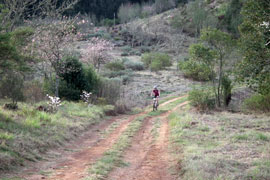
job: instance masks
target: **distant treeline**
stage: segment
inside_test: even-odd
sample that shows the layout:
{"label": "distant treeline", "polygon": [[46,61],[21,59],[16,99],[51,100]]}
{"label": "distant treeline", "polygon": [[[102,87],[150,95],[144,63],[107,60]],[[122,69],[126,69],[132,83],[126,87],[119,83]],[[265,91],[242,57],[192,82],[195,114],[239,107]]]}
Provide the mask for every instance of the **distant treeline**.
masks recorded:
{"label": "distant treeline", "polygon": [[138,3],[149,2],[152,0],[80,0],[80,2],[76,5],[74,10],[76,13],[79,12],[85,14],[93,14],[99,19],[106,18],[110,18],[110,19],[114,18],[114,12],[117,16],[117,12],[121,4],[129,3]]}

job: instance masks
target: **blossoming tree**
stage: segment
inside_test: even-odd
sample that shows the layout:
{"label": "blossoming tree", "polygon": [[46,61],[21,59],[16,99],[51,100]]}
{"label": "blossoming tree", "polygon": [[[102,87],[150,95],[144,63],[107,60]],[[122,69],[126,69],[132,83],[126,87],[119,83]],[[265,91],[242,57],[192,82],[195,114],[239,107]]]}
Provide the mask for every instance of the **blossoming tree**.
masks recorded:
{"label": "blossoming tree", "polygon": [[59,97],[58,96],[59,80],[61,73],[62,73],[68,70],[64,68],[63,59],[67,52],[71,50],[72,44],[79,36],[74,25],[75,19],[64,18],[64,20],[60,21],[56,21],[50,24],[45,25],[37,27],[32,41],[33,55],[37,57],[43,61],[46,67],[47,67],[55,73],[55,96]]}
{"label": "blossoming tree", "polygon": [[89,63],[95,65],[93,66],[99,71],[101,64],[105,64],[111,60],[112,59],[110,55],[109,56],[108,51],[113,49],[113,44],[108,41],[104,39],[98,38],[92,38],[89,43],[83,54],[83,60],[85,63]]}

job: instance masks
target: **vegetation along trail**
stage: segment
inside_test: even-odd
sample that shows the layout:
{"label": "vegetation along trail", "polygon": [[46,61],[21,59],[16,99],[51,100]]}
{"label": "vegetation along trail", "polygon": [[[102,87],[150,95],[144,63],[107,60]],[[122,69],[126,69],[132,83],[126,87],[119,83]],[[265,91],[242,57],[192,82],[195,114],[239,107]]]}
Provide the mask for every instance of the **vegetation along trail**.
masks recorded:
{"label": "vegetation along trail", "polygon": [[119,138],[135,119],[143,116],[147,116],[143,121],[141,127],[134,137],[131,142],[131,147],[124,152],[123,162],[128,162],[128,166],[123,168],[123,167],[116,168],[108,175],[107,179],[167,179],[165,180],[173,179],[168,171],[169,167],[168,144],[168,123],[167,118],[169,114],[177,108],[188,103],[184,101],[186,96],[182,96],[163,102],[160,106],[160,111],[152,112],[148,109],[141,113],[129,116],[119,116],[103,122],[93,127],[83,137],[73,144],[64,148],[69,150],[67,151],[57,153],[62,154],[61,158],[53,160],[49,160],[52,162],[42,162],[35,165],[36,167],[28,168],[22,172],[21,178],[29,180],[47,179],[56,180],[62,179],[67,180],[82,179],[87,178],[89,174],[86,170],[96,164],[98,160],[102,158],[106,152],[110,150]]}

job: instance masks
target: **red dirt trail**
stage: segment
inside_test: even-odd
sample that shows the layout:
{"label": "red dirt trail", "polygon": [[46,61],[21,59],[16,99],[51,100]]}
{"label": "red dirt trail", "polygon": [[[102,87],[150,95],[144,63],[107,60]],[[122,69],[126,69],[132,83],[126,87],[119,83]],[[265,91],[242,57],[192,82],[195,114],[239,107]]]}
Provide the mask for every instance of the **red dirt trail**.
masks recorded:
{"label": "red dirt trail", "polygon": [[[109,120],[105,120],[98,124],[92,127],[82,136],[75,142],[66,146],[60,150],[53,150],[56,154],[60,155],[60,158],[52,159],[47,162],[32,163],[26,168],[18,173],[20,178],[28,180],[39,180],[43,179],[52,180],[77,180],[85,178],[88,174],[87,169],[99,159],[100,159],[105,152],[110,149],[120,136],[126,129],[131,121],[132,121],[137,117],[147,113],[149,111],[146,111],[139,114],[130,116],[119,116]],[[107,179],[112,180],[174,180],[175,178],[169,172],[170,160],[168,150],[168,144],[169,128],[167,116],[178,108],[187,104],[186,102],[179,105],[173,109],[161,115],[150,118],[146,118],[142,125],[142,127],[133,138],[131,147],[124,153],[124,161],[130,164],[128,167],[117,168],[110,173]],[[100,131],[102,131],[109,127],[114,122],[119,122],[120,125],[103,140],[100,136]],[[159,129],[159,135],[156,140],[151,133],[156,119],[157,118],[161,118],[161,125]],[[168,101],[159,106],[161,107],[186,96],[182,96]],[[41,175],[45,172],[49,172],[48,175]],[[65,149],[72,150],[67,152]]]}
{"label": "red dirt trail", "polygon": [[[31,176],[24,175],[20,177],[29,180],[38,180],[42,179],[57,180],[75,180],[83,178],[87,175],[86,169],[89,165],[93,163],[103,155],[103,153],[111,147],[132,120],[138,116],[136,115],[132,115],[127,120],[121,121],[123,117],[121,118],[114,118],[106,122],[103,122],[94,129],[98,129],[98,131],[93,130],[89,132],[86,137],[84,137],[80,140],[76,142],[76,146],[80,148],[76,152],[70,153],[62,156],[64,157],[55,163],[50,165],[49,169],[46,169],[46,171],[53,171],[53,173],[47,177],[39,174],[29,175]],[[122,121],[119,127],[114,130],[107,138],[103,139],[100,138],[100,134],[99,132],[107,128],[112,122]],[[30,169],[22,173],[27,174],[34,172],[37,174],[38,170],[33,171],[33,169]],[[36,166],[49,166],[47,165],[41,164]],[[68,149],[74,149],[74,145],[73,147],[68,147]],[[43,171],[45,170],[41,168]]]}
{"label": "red dirt trail", "polygon": [[[165,114],[152,118],[145,123],[143,127],[133,141],[132,145],[127,151],[124,156],[124,161],[130,165],[124,168],[117,168],[109,174],[108,180],[173,180],[177,178],[172,175],[169,170],[170,166],[170,159],[168,151],[169,139],[169,127],[167,118],[169,114],[182,106],[186,105],[189,102],[184,102]],[[151,131],[153,128],[154,120],[157,118],[161,118],[162,122],[161,126],[159,130],[159,135],[157,140],[153,144],[153,136],[151,135]],[[173,101],[180,99],[181,98],[177,98]]]}

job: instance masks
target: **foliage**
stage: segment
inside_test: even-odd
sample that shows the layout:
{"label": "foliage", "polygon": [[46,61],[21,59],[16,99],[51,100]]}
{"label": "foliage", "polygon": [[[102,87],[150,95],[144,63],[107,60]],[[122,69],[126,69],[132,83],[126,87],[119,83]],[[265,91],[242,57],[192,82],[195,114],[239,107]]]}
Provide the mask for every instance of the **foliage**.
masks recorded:
{"label": "foliage", "polygon": [[230,102],[231,98],[232,92],[231,93],[233,86],[232,87],[232,83],[231,79],[228,76],[224,75],[221,82],[222,90],[223,104],[226,106],[228,106]]}
{"label": "foliage", "polygon": [[[29,42],[29,38],[33,33],[32,29],[26,28],[21,28],[12,32],[6,33],[8,32],[0,31],[0,73],[4,73],[11,70],[20,71],[22,72],[30,70],[28,62],[32,60],[28,58],[29,54],[26,50],[27,48],[27,43]],[[1,31],[1,26],[0,29]]]}
{"label": "foliage", "polygon": [[189,78],[191,78],[198,81],[208,81],[212,79],[213,79],[212,69],[206,64],[204,63],[200,63],[190,59],[186,61],[179,61],[179,62],[178,66],[180,70],[182,70],[185,76]]}
{"label": "foliage", "polygon": [[40,17],[45,17],[56,18],[60,16],[63,16],[63,13],[75,5],[78,1],[79,0],[67,0],[63,1],[55,0],[46,1],[38,0],[23,0],[25,1],[16,0],[12,1],[8,0],[2,0],[0,9],[1,15],[1,26],[5,26],[6,30],[10,32],[14,30],[16,26],[17,26],[21,25],[23,21],[24,22],[30,19],[33,19],[39,16]]}
{"label": "foliage", "polygon": [[196,107],[197,108],[202,111],[205,111],[213,109],[215,106],[215,99],[213,95],[213,92],[210,90],[205,89],[201,90],[197,89],[193,89],[193,90],[189,92],[189,96],[188,98],[192,106]]}
{"label": "foliage", "polygon": [[92,94],[93,93],[89,92],[84,91],[83,90],[82,95],[80,95],[82,100],[86,103],[89,104],[90,102],[90,98]]}
{"label": "foliage", "polygon": [[57,112],[59,106],[61,106],[61,102],[59,97],[56,97],[47,95],[47,96],[49,100],[48,104],[49,106],[50,112]]}
{"label": "foliage", "polygon": [[217,66],[217,73],[216,71],[217,77],[217,83],[213,79],[213,86],[216,98],[216,103],[219,108],[221,106],[222,88],[222,80],[224,76],[224,64],[225,66],[227,56],[230,52],[234,45],[234,42],[229,34],[216,29],[206,28],[208,29],[203,29],[201,33],[200,39],[208,44],[209,48],[211,48],[216,56],[216,60],[211,68],[213,73]]}
{"label": "foliage", "polygon": [[[45,92],[44,94],[44,89],[42,88],[44,84],[45,83],[42,83],[38,81],[28,81],[24,82],[24,87],[23,91],[25,98],[28,102],[35,103],[40,102],[40,101],[44,100]],[[51,91],[50,93],[52,93]]]}
{"label": "foliage", "polygon": [[124,65],[127,69],[131,69],[135,71],[139,71],[144,70],[144,64],[140,61],[136,61],[128,59],[125,61],[124,60]]}
{"label": "foliage", "polygon": [[179,69],[181,69],[186,77],[192,78],[192,79],[200,81],[207,81],[212,80],[214,79],[216,74],[215,74],[213,66],[215,58],[215,52],[209,48],[201,44],[194,44],[189,47],[189,53],[190,57],[189,60],[185,61],[179,61]]}
{"label": "foliage", "polygon": [[83,67],[84,70],[83,70],[86,81],[86,87],[87,88],[83,89],[89,92],[95,93],[96,94],[98,90],[99,82],[100,80],[98,74],[97,74],[92,66],[86,66],[88,67]]}
{"label": "foliage", "polygon": [[[16,111],[12,111],[6,110],[0,107],[0,163],[0,169],[1,173],[8,170],[13,169],[17,166],[20,167],[30,161],[36,161],[41,160],[41,157],[51,148],[61,147],[65,143],[75,138],[78,132],[83,132],[89,130],[89,126],[105,119],[103,117],[105,108],[97,106],[88,107],[85,103],[63,102],[56,113],[50,113],[42,112],[36,109],[39,104],[32,105],[24,103],[19,103],[20,108]],[[41,103],[40,105],[45,104],[46,103]],[[5,141],[5,144],[2,142]]]}
{"label": "foliage", "polygon": [[225,13],[224,18],[222,22],[223,26],[225,26],[226,29],[236,37],[238,37],[240,36],[239,32],[238,27],[242,22],[242,17],[240,13],[243,6],[243,4],[241,0],[231,0],[228,7],[227,8]]}
{"label": "foliage", "polygon": [[153,53],[147,53],[143,54],[142,59],[142,61],[147,69],[149,66],[151,70],[156,71],[164,69],[172,65],[171,58],[168,54],[155,52],[151,52]]}
{"label": "foliage", "polygon": [[217,20],[210,12],[206,10],[206,7],[205,2],[204,2],[200,0],[196,0],[192,2],[190,2],[188,3],[187,8],[188,17],[190,18],[190,23],[192,28],[193,26],[196,30],[196,35],[199,35],[201,30],[201,29],[209,27],[216,28],[217,24]]}
{"label": "foliage", "polygon": [[247,110],[249,110],[257,112],[270,112],[270,96],[269,94],[267,95],[255,94],[249,98],[247,98],[244,102],[243,107]]}
{"label": "foliage", "polygon": [[64,98],[68,100],[79,100],[82,91],[87,89],[87,84],[85,76],[83,71],[83,67],[82,65],[76,57],[68,57],[63,60],[63,68],[62,66],[63,71],[60,75],[61,79],[59,89],[59,96],[60,98]]}
{"label": "foliage", "polygon": [[174,0],[155,0],[154,6],[155,8],[156,13],[161,13],[167,10],[174,8],[176,5],[176,1]]}
{"label": "foliage", "polygon": [[242,61],[237,68],[238,80],[246,83],[250,87],[264,95],[269,94],[270,90],[269,86],[270,82],[270,66],[269,62],[270,54],[270,32],[269,19],[270,15],[269,10],[270,6],[269,2],[265,1],[255,0],[247,0],[243,8],[241,13],[243,17],[243,22],[240,27],[241,41],[241,47],[244,57]]}
{"label": "foliage", "polygon": [[93,64],[94,67],[99,71],[101,64],[105,64],[111,61],[111,58],[107,53],[108,50],[112,50],[113,49],[113,45],[108,41],[104,39],[98,38],[92,38],[86,49],[86,50],[83,54],[83,61],[89,64]]}
{"label": "foliage", "polygon": [[118,12],[118,18],[119,18],[121,23],[125,23],[129,22],[134,19],[139,17],[141,13],[141,8],[139,4],[134,4],[128,3],[126,4],[122,4],[119,9]]}
{"label": "foliage", "polygon": [[16,106],[18,101],[22,101],[24,100],[23,89],[23,79],[21,75],[15,72],[12,72],[10,71],[3,76],[0,83],[0,94],[2,98],[9,98],[12,100],[12,104],[15,106]]}
{"label": "foliage", "polygon": [[58,98],[59,94],[59,85],[61,73],[63,72],[63,61],[66,54],[65,50],[69,49],[71,43],[75,41],[78,38],[76,34],[76,28],[74,24],[75,19],[70,19],[64,18],[62,21],[49,24],[50,25],[42,25],[37,27],[32,41],[34,48],[35,54],[39,59],[44,60],[45,67],[49,65],[51,70],[55,73],[55,94]]}
{"label": "foliage", "polygon": [[111,104],[115,104],[120,97],[122,81],[121,79],[113,79],[101,78],[100,81],[97,96],[100,97],[105,98],[108,103]]}
{"label": "foliage", "polygon": [[111,62],[106,64],[105,67],[110,70],[113,71],[118,71],[126,69],[125,68],[124,64],[120,61],[119,60],[117,61]]}

